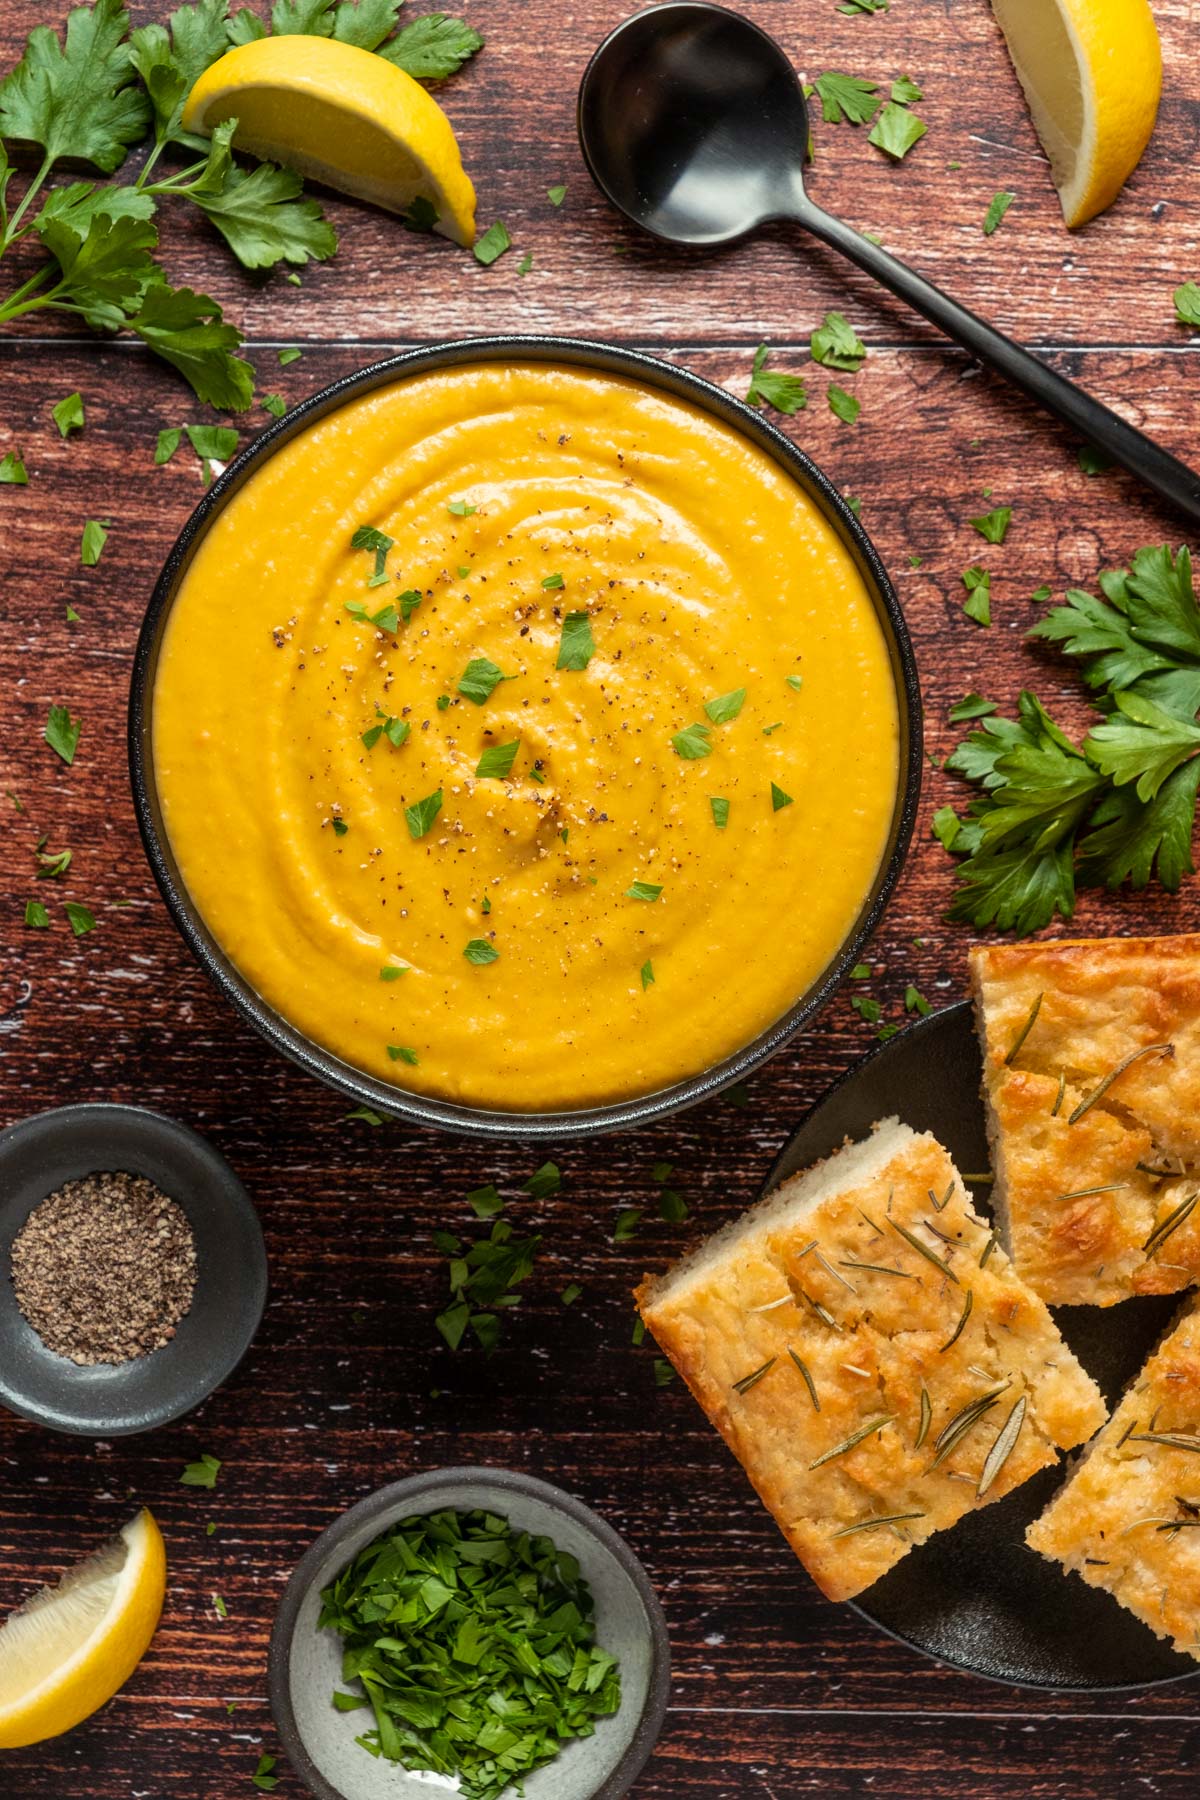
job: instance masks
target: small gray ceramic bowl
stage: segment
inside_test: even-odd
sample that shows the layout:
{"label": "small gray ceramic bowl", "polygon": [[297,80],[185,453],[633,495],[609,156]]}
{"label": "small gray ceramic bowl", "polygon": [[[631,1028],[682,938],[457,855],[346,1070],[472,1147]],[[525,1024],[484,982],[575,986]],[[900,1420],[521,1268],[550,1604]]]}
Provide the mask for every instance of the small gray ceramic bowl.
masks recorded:
{"label": "small gray ceramic bowl", "polygon": [[402,1480],[369,1495],[326,1529],[301,1559],[284,1592],[272,1634],[269,1658],[269,1689],[275,1720],[287,1758],[318,1800],[426,1800],[458,1790],[445,1778],[376,1759],[354,1741],[364,1728],[362,1713],[337,1713],[330,1700],[341,1679],[341,1641],[336,1631],[317,1629],[321,1592],[367,1544],[402,1519],[439,1510],[487,1510],[507,1517],[513,1528],[547,1536],[577,1559],[595,1600],[597,1641],[619,1660],[623,1695],[616,1715],[598,1721],[594,1736],[567,1744],[559,1756],[524,1780],[526,1800],[616,1800],[625,1795],[651,1755],[660,1732],[669,1694],[670,1652],[663,1612],[641,1564],[621,1537],[579,1500],[536,1478],[518,1472],[468,1467],[437,1470]]}
{"label": "small gray ceramic bowl", "polygon": [[[256,1334],[267,1296],[267,1264],[260,1225],[250,1197],[224,1158],[192,1129],[159,1114],[130,1105],[97,1103],[68,1106],[34,1116],[0,1132],[0,1404],[55,1431],[106,1438],[142,1432],[176,1419],[195,1408],[233,1372]],[[99,1172],[124,1172],[147,1177],[180,1206],[192,1227],[198,1253],[192,1306],[165,1347],[125,1363],[81,1367],[49,1350],[20,1312],[11,1278],[11,1244],[33,1209],[66,1182]]]}

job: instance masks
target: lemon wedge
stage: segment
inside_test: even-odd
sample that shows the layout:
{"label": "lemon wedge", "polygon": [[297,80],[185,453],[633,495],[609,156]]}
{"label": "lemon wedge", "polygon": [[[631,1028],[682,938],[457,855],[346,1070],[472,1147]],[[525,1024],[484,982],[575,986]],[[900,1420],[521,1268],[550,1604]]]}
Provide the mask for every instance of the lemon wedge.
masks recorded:
{"label": "lemon wedge", "polygon": [[262,38],[231,49],[198,77],[182,114],[185,130],[208,136],[224,120],[237,117],[234,145],[258,157],[284,163],[307,176],[393,212],[407,213],[416,201],[425,201],[437,214],[435,229],[465,247],[474,242],[475,195],[448,118],[427,91],[405,72],[377,55],[337,40],[301,35]]}
{"label": "lemon wedge", "polygon": [[1162,61],[1157,29],[1147,0],[991,0],[1031,110],[1033,123],[1049,160],[1068,228],[1080,226],[1112,204],[1138,163],[1154,128],[1161,88]]}
{"label": "lemon wedge", "polygon": [[166,1587],[166,1558],[161,1532],[149,1511],[144,1509],[111,1542],[66,1573],[56,1586],[43,1589],[10,1615],[0,1628],[0,1750],[33,1744],[68,1731],[109,1701],[135,1670],[147,1650],[160,1617]]}

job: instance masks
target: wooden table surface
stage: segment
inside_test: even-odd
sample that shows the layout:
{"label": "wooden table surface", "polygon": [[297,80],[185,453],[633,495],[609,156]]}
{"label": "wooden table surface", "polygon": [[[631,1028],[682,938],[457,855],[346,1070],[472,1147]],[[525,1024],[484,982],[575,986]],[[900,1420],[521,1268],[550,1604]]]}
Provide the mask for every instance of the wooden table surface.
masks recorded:
{"label": "wooden table surface", "polygon": [[[137,1675],[109,1708],[64,1740],[3,1757],[0,1790],[11,1800],[234,1800],[276,1740],[264,1690],[266,1638],[285,1579],[304,1548],[346,1505],[393,1476],[450,1462],[491,1462],[541,1473],[579,1494],[629,1537],[663,1599],[675,1658],[670,1715],[636,1800],[793,1800],[805,1793],[917,1800],[1200,1794],[1200,1690],[1193,1681],[1135,1697],[1080,1698],[1005,1688],[932,1665],[820,1597],[681,1386],[655,1389],[651,1348],[631,1345],[631,1283],[752,1198],[779,1147],[821,1093],[873,1040],[844,995],[753,1083],[744,1108],[720,1100],[649,1130],[562,1149],[563,1191],[541,1204],[515,1197],[508,1216],[546,1235],[536,1273],[496,1355],[446,1352],[434,1328],[446,1279],[432,1230],[471,1225],[465,1192],[492,1179],[511,1195],[541,1157],[516,1141],[497,1150],[425,1131],[347,1123],[340,1099],[269,1055],[207,985],[169,922],[144,862],[129,801],[123,736],[129,656],[158,565],[201,491],[194,457],[152,466],[157,430],[202,416],[183,384],[139,348],[36,323],[0,340],[0,449],[24,453],[30,485],[2,488],[4,780],[25,809],[4,811],[3,1122],[72,1100],[116,1099],[156,1106],[205,1132],[254,1192],[268,1240],[273,1290],[260,1337],[237,1375],[192,1418],[139,1439],[91,1444],[0,1417],[0,1606],[13,1603],[124,1521],[135,1499],[153,1507],[169,1542],[170,1588],[162,1627]],[[534,268],[521,277],[515,253],[490,268],[349,202],[329,200],[342,249],[296,286],[242,277],[214,239],[169,213],[162,235],[173,279],[210,290],[245,327],[262,386],[294,401],[393,348],[500,330],[580,332],[657,351],[742,393],[759,340],[796,369],[825,310],[843,308],[868,345],[853,428],[826,407],[827,372],[810,365],[810,404],[786,428],[852,495],[900,589],[921,667],[932,759],[956,741],[945,707],[973,686],[1010,705],[1027,682],[1058,706],[1076,703],[1080,684],[1058,657],[1025,647],[1035,587],[1081,582],[1178,526],[1120,474],[1085,478],[1073,442],[846,267],[784,228],[711,258],[673,254],[630,236],[588,183],[573,134],[574,91],[586,57],[629,0],[468,0],[488,48],[442,95],[479,190],[481,224],[502,217]],[[901,166],[888,165],[856,129],[818,124],[812,192],[1184,455],[1195,455],[1196,363],[1188,334],[1173,322],[1172,287],[1197,275],[1194,197],[1200,90],[1196,0],[1156,0],[1168,76],[1151,152],[1111,214],[1069,236],[986,0],[893,0],[889,13],[846,17],[831,0],[754,0],[745,8],[779,36],[800,67],[919,80],[928,135]],[[930,767],[913,854],[871,953],[887,1018],[898,1019],[910,980],[937,1004],[962,994],[968,932],[943,924],[951,870],[927,823],[956,784]],[[38,833],[75,852],[65,896],[92,906],[100,925],[82,941],[21,926]],[[1184,929],[1198,920],[1192,883],[1178,898],[1085,896],[1077,920],[1085,930]],[[1008,542],[992,552],[994,626],[985,632],[962,616],[960,573],[983,549],[967,519],[1001,502],[1015,509]],[[40,741],[49,701],[83,716],[79,756],[68,769]],[[57,8],[0,0],[0,66]],[[658,1223],[651,1167],[669,1159],[693,1216],[684,1226]],[[61,443],[49,406],[77,386],[87,403],[87,431]],[[113,522],[101,566],[78,567],[79,532],[86,516]],[[202,1451],[223,1461],[215,1494],[180,1486],[181,1467]],[[995,237],[980,231],[990,198],[1005,187],[1018,197]],[[636,1242],[612,1244],[618,1208],[648,1208]],[[572,1279],[585,1295],[567,1312],[557,1295]],[[305,354],[280,370],[275,351],[290,344]],[[280,1796],[302,1791],[281,1762]]]}

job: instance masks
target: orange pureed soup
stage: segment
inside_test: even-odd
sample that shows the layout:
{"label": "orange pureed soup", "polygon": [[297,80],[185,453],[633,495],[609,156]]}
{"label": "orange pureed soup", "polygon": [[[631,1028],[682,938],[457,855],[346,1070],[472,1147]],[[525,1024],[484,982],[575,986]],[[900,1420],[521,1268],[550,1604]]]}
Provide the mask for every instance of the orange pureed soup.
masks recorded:
{"label": "orange pureed soup", "polygon": [[851,556],[797,483],[768,455],[700,409],[632,381],[566,366],[485,363],[412,376],[348,403],[265,461],[212,524],[187,572],[167,622],[153,698],[153,762],[167,833],[186,887],[214,936],[262,998],[309,1037],[374,1077],[465,1104],[515,1110],[571,1109],[641,1095],[689,1076],[740,1048],[792,1007],[837,951],[867,897],[888,843],[898,785],[898,699],[882,626]]}

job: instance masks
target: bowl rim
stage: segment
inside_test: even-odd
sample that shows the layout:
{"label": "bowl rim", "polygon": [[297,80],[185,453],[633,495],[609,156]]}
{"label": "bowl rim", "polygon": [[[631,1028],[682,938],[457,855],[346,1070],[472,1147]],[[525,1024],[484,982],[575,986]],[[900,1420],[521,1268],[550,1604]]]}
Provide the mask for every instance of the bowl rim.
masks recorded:
{"label": "bowl rim", "polygon": [[[826,1004],[871,937],[897,884],[908,851],[919,805],[923,759],[921,694],[915,656],[900,601],[878,553],[850,505],[828,476],[770,420],[730,393],[692,371],[640,350],[564,335],[498,334],[434,342],[381,359],[328,384],[263,430],[214,481],[183,526],[162,567],[139,631],[131,673],[127,733],[128,758],[136,818],[147,859],[171,919],[193,956],[218,991],[277,1053],[361,1107],[390,1118],[492,1140],[564,1140],[642,1125],[709,1099],[752,1074],[790,1041]],[[407,376],[480,362],[553,362],[627,378],[695,405],[764,450],[797,481],[850,552],[869,591],[887,642],[899,717],[899,777],[891,826],[873,883],[840,949],[792,1006],[749,1042],[723,1059],[663,1088],[600,1105],[547,1112],[501,1111],[417,1093],[365,1073],[303,1033],[256,992],[212,934],[186,889],[171,850],[156,790],[152,753],[153,688],[161,642],[172,605],[195,549],[218,514],[259,465],[306,428],[355,399]]]}
{"label": "bowl rim", "polygon": [[287,1582],[277,1608],[269,1642],[267,1664],[269,1700],[280,1740],[289,1762],[317,1800],[351,1800],[316,1768],[301,1734],[291,1699],[290,1674],[291,1649],[300,1611],[325,1557],[361,1524],[371,1524],[403,1507],[400,1517],[417,1510],[422,1494],[471,1482],[481,1482],[508,1495],[534,1498],[580,1525],[614,1558],[634,1587],[647,1619],[651,1648],[646,1697],[633,1734],[618,1762],[589,1800],[622,1800],[649,1760],[661,1733],[670,1694],[671,1660],[669,1637],[661,1604],[641,1562],[626,1540],[584,1502],[560,1487],[525,1472],[481,1465],[454,1465],[420,1472],[383,1486],[362,1498],[326,1526],[302,1555]]}
{"label": "bowl rim", "polygon": [[[53,1415],[29,1400],[0,1370],[0,1407],[59,1436],[98,1439],[132,1437],[172,1424],[194,1412],[235,1375],[258,1337],[269,1293],[269,1269],[261,1222],[250,1193],[228,1160],[206,1137],[178,1119],[154,1109],[126,1102],[80,1101],[42,1110],[11,1122],[0,1131],[0,1168],[10,1146],[28,1136],[78,1127],[86,1140],[89,1126],[102,1134],[115,1124],[192,1158],[216,1178],[223,1203],[246,1222],[252,1249],[248,1277],[248,1309],[242,1327],[226,1337],[223,1354],[205,1364],[203,1380],[179,1386],[172,1396],[132,1417],[127,1413],[87,1419],[81,1412],[67,1417]],[[3,1280],[0,1306],[19,1312],[11,1282]],[[97,1167],[111,1166],[107,1151],[99,1150]],[[177,1204],[187,1213],[186,1201],[174,1195]]]}

